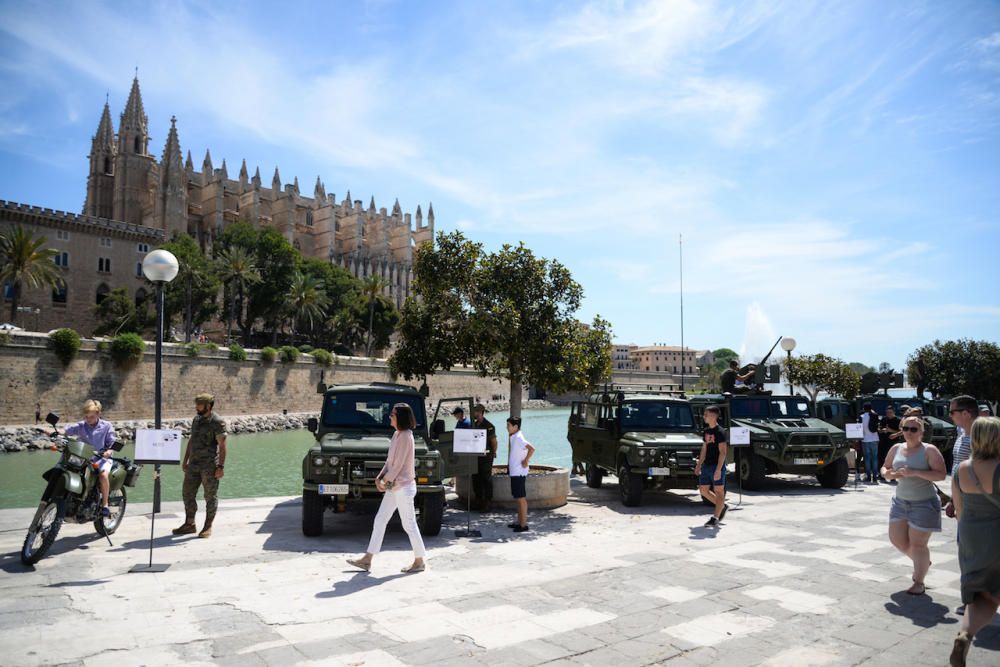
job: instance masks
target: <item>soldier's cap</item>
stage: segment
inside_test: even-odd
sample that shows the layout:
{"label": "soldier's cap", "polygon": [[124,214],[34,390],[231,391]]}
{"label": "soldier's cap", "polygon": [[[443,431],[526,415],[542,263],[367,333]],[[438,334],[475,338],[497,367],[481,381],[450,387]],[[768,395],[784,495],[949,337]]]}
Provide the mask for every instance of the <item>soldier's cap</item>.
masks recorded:
{"label": "soldier's cap", "polygon": [[460,406],[453,408],[451,415],[462,414],[464,415],[464,409]]}
{"label": "soldier's cap", "polygon": [[481,411],[484,414],[489,411],[485,408],[487,407],[481,403],[478,403],[473,406],[473,412],[477,411]]}
{"label": "soldier's cap", "polygon": [[195,403],[201,403],[214,404],[214,395],[207,393],[200,393],[195,398]]}

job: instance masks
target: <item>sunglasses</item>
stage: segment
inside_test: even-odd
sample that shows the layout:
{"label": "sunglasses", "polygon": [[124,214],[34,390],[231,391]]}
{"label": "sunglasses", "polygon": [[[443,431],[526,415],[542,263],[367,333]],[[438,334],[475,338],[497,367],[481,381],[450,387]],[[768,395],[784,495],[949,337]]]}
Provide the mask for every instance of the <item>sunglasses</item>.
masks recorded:
{"label": "sunglasses", "polygon": [[911,432],[918,432],[920,429],[917,427],[905,427],[905,426],[901,428],[902,431]]}
{"label": "sunglasses", "polygon": [[955,413],[965,411],[964,409],[951,409],[948,414],[950,415]]}

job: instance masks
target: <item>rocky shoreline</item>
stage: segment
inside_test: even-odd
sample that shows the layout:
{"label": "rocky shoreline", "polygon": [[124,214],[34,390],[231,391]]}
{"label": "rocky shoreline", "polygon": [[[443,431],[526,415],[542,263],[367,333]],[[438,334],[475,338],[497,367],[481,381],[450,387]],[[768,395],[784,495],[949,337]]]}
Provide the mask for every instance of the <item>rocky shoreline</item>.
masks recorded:
{"label": "rocky shoreline", "polygon": [[[60,436],[51,436],[52,428],[47,424],[0,427],[0,453],[60,449],[67,439]],[[320,416],[314,412],[284,414],[224,416],[230,435],[305,429],[309,418]],[[136,430],[153,428],[154,422],[150,420],[113,421],[118,440],[133,441]],[[185,437],[190,434],[191,418],[162,420],[162,428],[180,430]],[[559,407],[545,400],[529,400],[522,405],[523,409],[541,409]],[[506,411],[510,408],[506,400],[486,403],[488,412]],[[427,406],[427,415],[433,415],[434,406]],[[73,422],[68,420],[60,424],[64,426]]]}

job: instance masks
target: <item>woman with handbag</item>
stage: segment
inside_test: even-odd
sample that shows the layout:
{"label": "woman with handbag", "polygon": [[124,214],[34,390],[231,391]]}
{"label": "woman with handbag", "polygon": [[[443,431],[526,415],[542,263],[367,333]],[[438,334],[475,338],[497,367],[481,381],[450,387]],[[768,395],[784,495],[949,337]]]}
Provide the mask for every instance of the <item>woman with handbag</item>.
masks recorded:
{"label": "woman with handbag", "polygon": [[950,662],[951,666],[963,667],[975,634],[992,621],[1000,605],[1000,419],[993,417],[979,417],[971,425],[971,457],[959,464],[952,482],[954,507],[959,521],[959,561],[961,573],[961,594],[965,609],[959,632],[954,641]]}
{"label": "woman with handbag", "polygon": [[415,573],[425,571],[425,549],[416,519],[414,501],[416,495],[415,468],[415,445],[412,429],[415,425],[415,419],[411,407],[405,403],[397,403],[390,412],[390,423],[395,429],[390,445],[386,463],[375,479],[376,488],[384,494],[374,524],[367,552],[360,558],[347,560],[348,564],[369,572],[374,556],[380,552],[387,524],[394,513],[398,510],[402,525],[409,538],[414,554],[414,562],[401,571],[405,573]]}

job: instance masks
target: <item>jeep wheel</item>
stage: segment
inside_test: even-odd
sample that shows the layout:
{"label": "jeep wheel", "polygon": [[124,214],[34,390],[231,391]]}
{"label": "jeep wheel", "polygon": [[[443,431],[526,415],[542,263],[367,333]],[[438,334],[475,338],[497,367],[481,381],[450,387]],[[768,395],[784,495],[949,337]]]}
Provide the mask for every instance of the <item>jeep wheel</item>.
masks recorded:
{"label": "jeep wheel", "polygon": [[751,451],[745,448],[738,449],[739,456],[738,463],[738,471],[743,488],[747,490],[759,490],[764,486],[766,473],[766,466],[763,458]]}
{"label": "jeep wheel", "polygon": [[644,475],[629,472],[628,464],[623,462],[619,467],[618,473],[620,493],[623,504],[628,507],[635,507],[640,505],[643,491],[644,481]]}
{"label": "jeep wheel", "polygon": [[442,523],[445,500],[445,496],[443,492],[441,493],[432,493],[422,494],[422,499],[420,515],[418,518],[418,524],[422,535],[427,536],[437,536],[440,531]]}
{"label": "jeep wheel", "polygon": [[849,474],[849,467],[845,458],[841,458],[825,466],[817,471],[816,476],[818,481],[822,487],[834,489],[841,488],[846,485]]}
{"label": "jeep wheel", "polygon": [[588,487],[596,489],[601,489],[604,472],[601,468],[591,463],[586,463],[586,483]]}
{"label": "jeep wheel", "polygon": [[302,531],[305,536],[310,537],[316,537],[321,535],[323,531],[323,524],[324,504],[323,499],[317,491],[303,490],[302,517]]}

